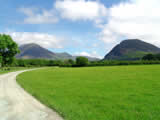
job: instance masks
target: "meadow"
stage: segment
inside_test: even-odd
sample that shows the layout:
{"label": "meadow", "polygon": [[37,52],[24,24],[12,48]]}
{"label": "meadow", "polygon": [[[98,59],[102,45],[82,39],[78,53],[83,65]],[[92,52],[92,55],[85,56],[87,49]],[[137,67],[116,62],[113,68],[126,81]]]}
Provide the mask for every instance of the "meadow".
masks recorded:
{"label": "meadow", "polygon": [[160,109],[160,65],[142,65],[140,66],[123,66],[101,67],[93,67],[71,68],[46,68],[27,72],[20,74],[17,78],[18,83],[26,90],[46,105],[55,110],[66,120],[160,120],[160,115],[159,113]]}

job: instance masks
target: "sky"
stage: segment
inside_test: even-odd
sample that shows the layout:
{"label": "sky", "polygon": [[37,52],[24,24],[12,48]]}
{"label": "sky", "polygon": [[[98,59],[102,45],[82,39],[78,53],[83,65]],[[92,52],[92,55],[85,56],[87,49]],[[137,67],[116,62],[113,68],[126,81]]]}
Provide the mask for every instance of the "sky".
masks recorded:
{"label": "sky", "polygon": [[19,45],[31,43],[36,43],[54,52],[67,52],[73,55],[81,55],[102,58],[117,44],[119,44],[122,40],[127,39],[140,39],[142,40],[160,47],[160,12],[160,0],[0,0],[1,7],[0,8],[0,34],[7,34],[11,35],[14,41],[16,41]]}

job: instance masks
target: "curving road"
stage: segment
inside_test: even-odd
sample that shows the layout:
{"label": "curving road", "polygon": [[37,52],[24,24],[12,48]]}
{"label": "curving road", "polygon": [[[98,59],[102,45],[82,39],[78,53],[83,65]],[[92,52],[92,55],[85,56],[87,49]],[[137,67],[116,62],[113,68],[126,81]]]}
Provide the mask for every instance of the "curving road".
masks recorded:
{"label": "curving road", "polygon": [[43,105],[35,99],[30,95],[23,90],[16,82],[16,76],[21,73],[27,71],[26,69],[25,71],[21,71],[9,73],[8,74],[0,75],[0,120],[64,120],[55,112]]}

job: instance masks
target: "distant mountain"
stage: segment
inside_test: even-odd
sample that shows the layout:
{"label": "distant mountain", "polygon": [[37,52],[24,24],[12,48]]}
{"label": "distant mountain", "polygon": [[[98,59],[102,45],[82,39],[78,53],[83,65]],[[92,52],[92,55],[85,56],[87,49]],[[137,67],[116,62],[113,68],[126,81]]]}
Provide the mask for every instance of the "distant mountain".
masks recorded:
{"label": "distant mountain", "polygon": [[71,55],[67,53],[54,53],[44,48],[37,44],[33,43],[29,44],[26,44],[19,47],[20,51],[21,51],[20,54],[17,55],[16,58],[23,59],[51,59],[55,60],[62,59],[72,59],[72,55]]}
{"label": "distant mountain", "polygon": [[140,59],[145,55],[149,53],[160,53],[160,48],[157,47],[153,45],[137,39],[128,39],[123,41],[119,44],[114,47],[104,58],[106,60],[138,60]]}
{"label": "distant mountain", "polygon": [[[44,48],[37,44],[33,43],[29,44],[26,44],[19,47],[20,51],[21,51],[20,54],[16,55],[16,58],[21,59],[45,59],[60,60],[71,59],[75,60],[76,58],[76,56],[73,56],[65,52],[63,53],[55,53],[48,50]],[[97,58],[86,57],[91,61],[98,60]]]}
{"label": "distant mountain", "polygon": [[30,44],[26,44],[19,47],[20,51],[21,51],[20,54],[19,54],[15,57],[19,58],[28,59],[43,58],[46,59],[51,59],[56,58],[56,54],[51,52],[52,51],[46,50],[48,49],[43,48],[40,46],[36,44],[32,43]]}
{"label": "distant mountain", "polygon": [[65,59],[73,59],[73,56],[68,53],[64,52],[62,53],[55,53],[58,59],[64,60]]}

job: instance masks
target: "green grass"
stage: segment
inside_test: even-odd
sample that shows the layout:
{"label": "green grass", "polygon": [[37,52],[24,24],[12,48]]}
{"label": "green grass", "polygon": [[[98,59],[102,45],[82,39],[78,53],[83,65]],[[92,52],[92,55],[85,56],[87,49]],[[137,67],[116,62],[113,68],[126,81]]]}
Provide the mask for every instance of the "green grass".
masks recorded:
{"label": "green grass", "polygon": [[151,65],[147,66],[125,66],[105,67],[71,68],[51,68],[41,69],[34,71],[27,72],[23,73],[17,77],[18,82],[30,93],[37,98],[43,103],[57,111],[57,112],[63,116],[65,120],[160,120],[160,65]]}
{"label": "green grass", "polygon": [[[141,58],[147,54],[149,54],[149,52],[135,51],[137,52],[133,51],[129,51],[126,55],[126,57],[135,58]],[[124,56],[125,56],[125,55],[124,54]]]}

